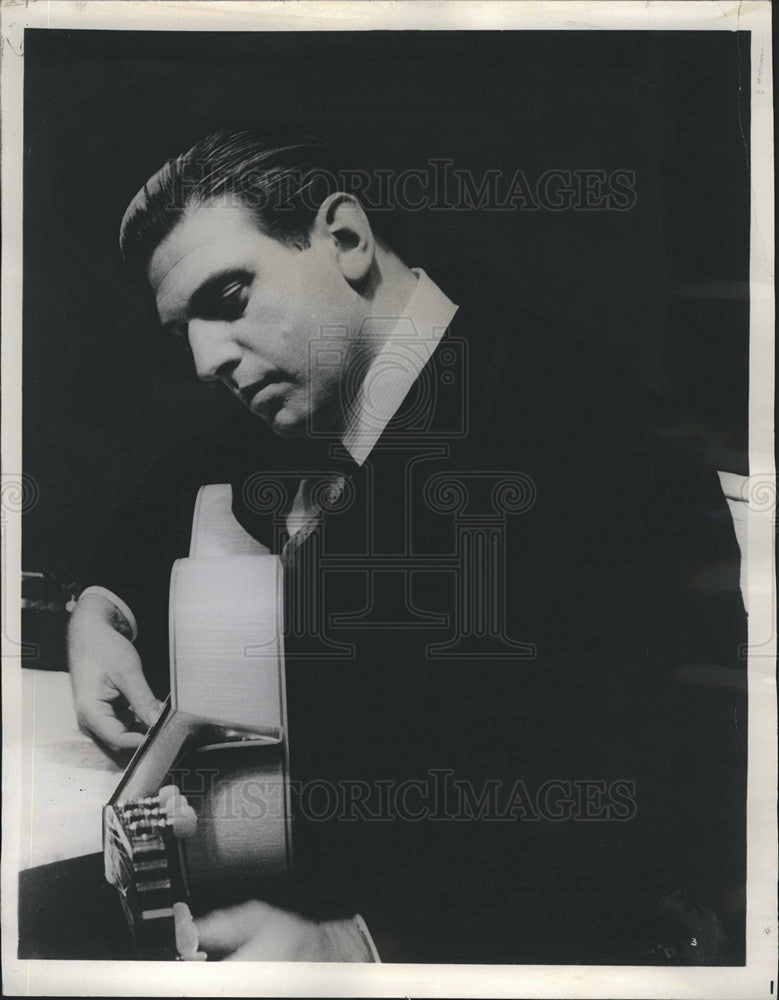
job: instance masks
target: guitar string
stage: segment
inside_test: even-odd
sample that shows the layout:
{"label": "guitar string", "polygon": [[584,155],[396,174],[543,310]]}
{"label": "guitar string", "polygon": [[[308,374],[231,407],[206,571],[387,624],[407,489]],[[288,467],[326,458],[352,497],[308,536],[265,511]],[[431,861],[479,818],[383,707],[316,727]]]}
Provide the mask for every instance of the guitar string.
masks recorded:
{"label": "guitar string", "polygon": [[[122,873],[127,884],[132,884],[137,886],[138,881],[135,874],[134,865],[131,869],[133,858],[128,853],[126,847],[123,842],[117,835],[115,831],[111,830],[110,832],[113,844],[115,848],[119,863],[122,867]],[[167,858],[163,858],[165,865],[165,871],[170,874]]]}
{"label": "guitar string", "polygon": [[[138,881],[134,871],[129,871],[128,866],[130,861],[125,847],[114,831],[111,831],[113,843],[117,845],[116,849],[120,863],[124,870],[124,883],[120,890],[128,906],[130,906],[136,916],[143,911],[136,898],[127,895],[131,885],[138,893]],[[163,871],[170,883],[171,879],[170,868],[167,857],[163,857],[164,866]],[[166,892],[171,896],[172,903],[173,891],[172,882]],[[156,877],[163,873],[159,872]]]}
{"label": "guitar string", "polygon": [[134,874],[130,867],[131,859],[128,857],[123,845],[119,841],[114,842],[119,844],[116,850],[116,858],[120,869],[117,873],[119,877],[123,880],[125,887],[135,883]]}

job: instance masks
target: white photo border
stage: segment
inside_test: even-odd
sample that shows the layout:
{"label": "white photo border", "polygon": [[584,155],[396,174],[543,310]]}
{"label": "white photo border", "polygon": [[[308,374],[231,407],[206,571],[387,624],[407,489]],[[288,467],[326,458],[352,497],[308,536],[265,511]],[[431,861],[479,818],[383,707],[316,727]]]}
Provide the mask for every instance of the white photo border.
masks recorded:
{"label": "white photo border", "polygon": [[443,2],[368,0],[290,0],[154,2],[139,0],[2,0],[2,496],[23,489],[21,448],[23,105],[24,35],[25,28],[190,31],[417,30],[698,30],[751,32],[751,167],[749,496],[758,515],[750,520],[745,566],[750,608],[749,626],[747,932],[745,967],[362,965],[298,963],[172,963],[18,960],[18,861],[20,854],[21,675],[19,650],[21,594],[21,513],[4,503],[2,533],[3,848],[2,853],[2,934],[4,991],[11,995],[144,996],[459,996],[551,998],[643,998],[747,1000],[773,996],[777,945],[777,769],[775,656],[776,575],[773,555],[776,514],[774,447],[774,227],[771,5],[769,1],[720,3],[703,0],[625,0],[489,2],[462,0]]}

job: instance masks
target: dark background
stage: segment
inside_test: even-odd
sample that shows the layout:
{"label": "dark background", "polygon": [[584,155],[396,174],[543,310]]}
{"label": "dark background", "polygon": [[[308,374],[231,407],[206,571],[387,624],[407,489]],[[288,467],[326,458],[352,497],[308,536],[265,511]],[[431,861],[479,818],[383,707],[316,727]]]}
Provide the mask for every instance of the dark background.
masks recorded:
{"label": "dark background", "polygon": [[355,152],[366,168],[424,167],[430,157],[450,157],[459,169],[524,171],[531,180],[547,169],[635,169],[638,202],[628,212],[420,212],[407,216],[399,249],[409,265],[460,264],[474,260],[507,268],[530,309],[583,339],[638,377],[676,409],[676,430],[715,468],[747,474],[749,187],[749,33],[740,32],[569,32],[175,33],[28,30],[25,37],[24,466],[40,485],[40,501],[26,516],[22,567],[70,578],[95,526],[142,469],[173,443],[228,421],[234,402],[195,381],[187,362],[157,329],[148,303],[121,270],[116,233],[127,202],[152,172],[207,131],[247,119],[279,118],[323,132]]}

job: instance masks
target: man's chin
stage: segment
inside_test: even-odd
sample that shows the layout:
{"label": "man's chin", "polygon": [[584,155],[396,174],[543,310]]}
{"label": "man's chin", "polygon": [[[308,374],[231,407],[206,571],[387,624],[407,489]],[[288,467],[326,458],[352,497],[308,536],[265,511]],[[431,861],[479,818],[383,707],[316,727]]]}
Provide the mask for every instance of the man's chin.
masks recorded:
{"label": "man's chin", "polygon": [[306,415],[287,408],[283,406],[267,420],[274,434],[285,439],[298,439],[306,436],[307,428]]}
{"label": "man's chin", "polygon": [[257,415],[269,425],[273,433],[279,437],[285,439],[294,440],[323,435],[334,435],[338,433],[338,423],[333,419],[328,420],[331,411],[320,409],[313,416],[306,407],[299,408],[293,405],[282,405],[275,411],[263,413],[255,411]]}

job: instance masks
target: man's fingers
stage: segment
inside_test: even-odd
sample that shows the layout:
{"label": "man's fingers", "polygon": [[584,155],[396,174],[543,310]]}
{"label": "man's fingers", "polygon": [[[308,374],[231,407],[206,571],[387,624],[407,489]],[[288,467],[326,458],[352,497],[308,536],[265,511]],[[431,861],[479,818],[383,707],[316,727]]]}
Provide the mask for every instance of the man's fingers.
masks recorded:
{"label": "man's fingers", "polygon": [[117,738],[117,750],[133,750],[140,746],[144,738],[143,734],[132,731],[127,731],[120,734]]}
{"label": "man's fingers", "polygon": [[81,713],[82,725],[97,739],[110,749],[114,751],[131,750],[137,748],[144,738],[142,734],[127,731],[124,725],[114,714],[110,705],[101,701],[98,705]]}
{"label": "man's fingers", "polygon": [[140,665],[122,671],[113,681],[141,722],[148,727],[156,721],[163,704],[154,696],[145,679]]}
{"label": "man's fingers", "polygon": [[263,925],[273,911],[272,907],[257,900],[253,900],[234,907],[213,912],[195,921],[199,937],[199,948],[205,951],[232,952],[243,946],[256,934],[261,931]]}

